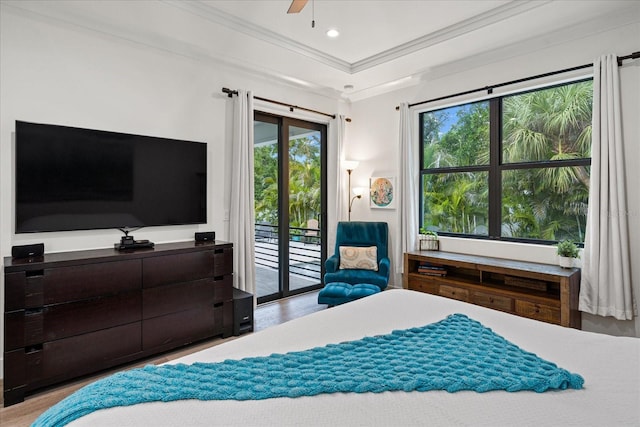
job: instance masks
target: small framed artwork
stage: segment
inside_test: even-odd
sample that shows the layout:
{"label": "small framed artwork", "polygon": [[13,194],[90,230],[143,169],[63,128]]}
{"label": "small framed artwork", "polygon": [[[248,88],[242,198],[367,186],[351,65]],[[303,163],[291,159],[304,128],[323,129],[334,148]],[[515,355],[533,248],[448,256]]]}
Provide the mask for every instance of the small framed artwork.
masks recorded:
{"label": "small framed artwork", "polygon": [[395,189],[395,177],[370,177],[370,208],[391,209],[395,209],[396,200]]}

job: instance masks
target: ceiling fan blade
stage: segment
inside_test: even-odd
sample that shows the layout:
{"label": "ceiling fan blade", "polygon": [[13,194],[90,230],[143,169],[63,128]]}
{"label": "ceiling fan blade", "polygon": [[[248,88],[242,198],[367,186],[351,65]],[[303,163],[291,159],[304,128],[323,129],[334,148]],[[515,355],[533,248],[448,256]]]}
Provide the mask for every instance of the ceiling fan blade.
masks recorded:
{"label": "ceiling fan blade", "polygon": [[287,12],[287,13],[291,14],[292,13],[299,13],[304,7],[308,1],[309,0],[292,0],[292,2]]}

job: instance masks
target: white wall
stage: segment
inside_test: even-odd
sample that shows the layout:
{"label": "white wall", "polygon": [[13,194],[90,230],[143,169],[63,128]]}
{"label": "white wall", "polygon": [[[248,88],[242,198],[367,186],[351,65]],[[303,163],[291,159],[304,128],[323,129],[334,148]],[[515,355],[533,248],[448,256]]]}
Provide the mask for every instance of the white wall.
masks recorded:
{"label": "white wall", "polygon": [[[347,147],[347,158],[361,161],[360,165],[352,174],[352,186],[367,186],[369,177],[383,174],[398,177],[400,169],[398,155],[399,114],[394,108],[402,102],[416,103],[425,100],[499,83],[589,63],[602,54],[613,53],[621,56],[637,51],[640,38],[640,25],[635,24],[562,45],[556,45],[497,61],[485,62],[482,66],[483,57],[479,56],[462,64],[455,64],[434,70],[415,86],[353,103],[351,113],[354,119]],[[628,215],[632,256],[633,288],[636,298],[640,297],[640,200],[637,184],[640,180],[640,149],[638,143],[640,132],[640,61],[634,61],[620,68],[623,97],[625,152],[629,210]],[[442,250],[548,263],[557,263],[555,247],[441,237]],[[640,336],[640,319],[622,321],[583,314],[583,329],[620,335]],[[356,220],[380,220],[389,222],[393,246],[399,241],[396,237],[399,232],[395,210],[370,209],[368,199],[354,202],[352,216]],[[401,275],[395,274],[393,286],[402,287]],[[588,69],[575,74],[590,74],[592,70]],[[396,265],[403,260],[392,259],[392,263]]]}
{"label": "white wall", "polygon": [[[14,186],[13,169],[15,120],[20,120],[207,142],[208,149],[208,223],[204,225],[144,228],[133,233],[137,239],[148,239],[157,243],[192,240],[195,231],[215,230],[218,240],[227,240],[228,223],[224,217],[228,208],[230,187],[229,177],[231,100],[221,93],[221,87],[252,89],[256,95],[335,114],[346,108],[343,103],[229,68],[210,60],[189,58],[43,18],[19,13],[7,7],[0,16],[0,255],[9,256],[13,245],[44,242],[46,252],[52,252],[111,247],[123,234],[116,230],[109,230],[24,234],[14,234]],[[0,295],[0,312],[4,312],[4,290]],[[4,330],[4,316],[0,316],[0,331]],[[4,289],[3,275],[0,275],[0,289]],[[0,348],[4,348],[3,335],[0,339]],[[327,120],[316,117],[316,121]]]}

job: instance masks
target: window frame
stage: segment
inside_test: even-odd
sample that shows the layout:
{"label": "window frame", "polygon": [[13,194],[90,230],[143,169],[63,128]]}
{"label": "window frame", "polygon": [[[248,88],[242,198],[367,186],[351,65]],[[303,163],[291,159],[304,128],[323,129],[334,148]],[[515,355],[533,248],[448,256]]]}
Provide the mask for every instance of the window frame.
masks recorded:
{"label": "window frame", "polygon": [[[488,172],[488,200],[487,224],[488,230],[486,235],[438,231],[439,235],[452,237],[547,245],[557,243],[557,240],[550,240],[502,236],[502,176],[504,171],[586,166],[591,166],[591,157],[569,160],[551,160],[503,163],[503,156],[502,124],[503,108],[503,99],[508,97],[521,95],[594,80],[588,77],[503,94],[429,109],[418,112],[419,176],[419,192],[418,215],[420,228],[424,227],[424,179],[425,175],[473,172]],[[485,165],[477,165],[431,168],[424,168],[424,152],[425,152],[423,115],[436,111],[459,106],[472,104],[479,102],[489,102],[489,163]],[[578,242],[578,246],[582,246],[583,242]]]}

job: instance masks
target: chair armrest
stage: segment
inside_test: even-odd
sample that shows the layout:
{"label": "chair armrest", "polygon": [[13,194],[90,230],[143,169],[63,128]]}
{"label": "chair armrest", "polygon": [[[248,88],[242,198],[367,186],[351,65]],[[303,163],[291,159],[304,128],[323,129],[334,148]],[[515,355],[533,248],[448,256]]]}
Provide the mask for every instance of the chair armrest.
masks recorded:
{"label": "chair armrest", "polygon": [[339,257],[334,254],[325,261],[325,267],[326,273],[333,273],[339,270]]}
{"label": "chair armrest", "polygon": [[390,270],[390,259],[387,257],[385,257],[380,260],[379,265],[379,274],[384,276],[388,279],[389,278]]}

